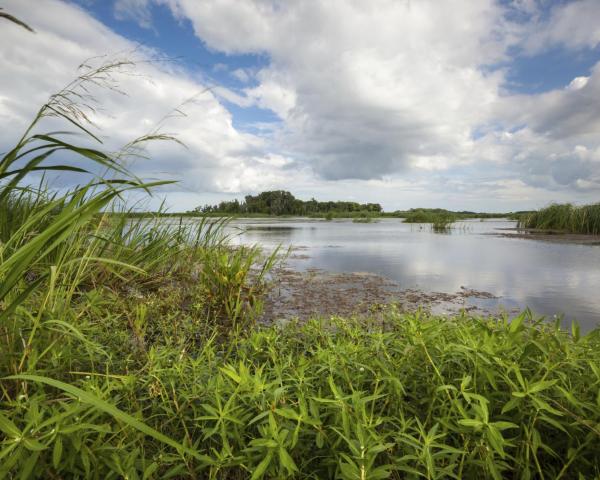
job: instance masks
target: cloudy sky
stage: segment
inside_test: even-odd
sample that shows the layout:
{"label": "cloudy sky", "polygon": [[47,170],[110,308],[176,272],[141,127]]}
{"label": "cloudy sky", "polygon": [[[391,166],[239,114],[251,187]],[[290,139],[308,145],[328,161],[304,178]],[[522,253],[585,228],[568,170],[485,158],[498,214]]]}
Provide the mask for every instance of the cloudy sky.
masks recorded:
{"label": "cloudy sky", "polygon": [[[153,206],[164,198],[173,211],[269,189],[287,189],[298,197],[379,202],[388,210],[423,207],[501,211],[537,208],[553,201],[600,202],[600,0],[273,0],[1,0],[0,5],[35,29],[35,35],[7,22],[0,23],[0,151],[6,151],[44,100],[71,80],[84,60],[100,55],[131,56],[139,62],[136,72],[127,72],[118,80],[125,95],[106,91],[94,92],[102,106],[93,117],[106,146],[118,145],[160,126],[165,133],[175,133],[187,148],[173,143],[154,144],[131,168],[142,177],[178,180],[154,198]],[[159,122],[174,108],[185,102],[182,114]]]}

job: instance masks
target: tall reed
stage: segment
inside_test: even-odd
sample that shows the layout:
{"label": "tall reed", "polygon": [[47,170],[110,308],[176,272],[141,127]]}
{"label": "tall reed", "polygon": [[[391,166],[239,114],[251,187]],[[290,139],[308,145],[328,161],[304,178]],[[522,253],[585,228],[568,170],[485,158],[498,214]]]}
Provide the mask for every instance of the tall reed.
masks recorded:
{"label": "tall reed", "polygon": [[518,225],[521,228],[528,228],[544,230],[552,230],[569,233],[588,234],[600,235],[600,203],[580,206],[575,206],[571,204],[554,204],[535,212],[526,215],[519,220]]}

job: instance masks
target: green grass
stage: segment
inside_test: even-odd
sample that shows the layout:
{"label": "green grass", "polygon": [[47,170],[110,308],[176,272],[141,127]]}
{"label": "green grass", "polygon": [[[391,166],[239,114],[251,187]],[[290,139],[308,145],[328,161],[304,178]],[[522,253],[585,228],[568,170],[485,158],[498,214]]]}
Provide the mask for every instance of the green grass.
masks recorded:
{"label": "green grass", "polygon": [[359,216],[357,216],[353,217],[353,223],[372,223],[376,221],[377,216],[374,216],[368,213],[364,213]]}
{"label": "green grass", "polygon": [[416,209],[406,214],[404,221],[404,223],[420,223],[431,224],[432,230],[439,233],[443,233],[449,231],[453,223],[459,219],[457,215],[445,211],[437,212],[429,210]]}
{"label": "green grass", "polygon": [[[14,148],[0,159],[0,296],[0,478],[76,478],[117,479],[210,478],[214,479],[303,478],[376,479],[385,478],[597,478],[600,466],[600,330],[581,338],[576,324],[569,333],[524,313],[512,321],[464,316],[452,318],[400,313],[392,308],[376,320],[331,318],[280,327],[255,324],[278,252],[266,256],[256,247],[232,248],[223,232],[226,221],[207,218],[197,222],[167,222],[159,215],[132,218],[120,198],[130,189],[151,189],[121,166],[122,155],[67,142],[64,136],[35,133],[48,115],[58,116],[97,143],[76,101],[98,80],[109,78],[119,65],[107,64],[85,75],[47,103]],[[33,172],[69,171],[81,175],[81,186],[61,195],[28,184]],[[81,161],[72,164],[51,162],[63,150]],[[135,142],[167,139],[155,133]],[[107,172],[89,179],[98,164]]]}
{"label": "green grass", "polygon": [[521,228],[528,228],[544,230],[552,230],[566,233],[589,234],[600,235],[600,203],[580,206],[575,206],[571,204],[553,204],[541,210],[524,215],[519,220],[518,226]]}

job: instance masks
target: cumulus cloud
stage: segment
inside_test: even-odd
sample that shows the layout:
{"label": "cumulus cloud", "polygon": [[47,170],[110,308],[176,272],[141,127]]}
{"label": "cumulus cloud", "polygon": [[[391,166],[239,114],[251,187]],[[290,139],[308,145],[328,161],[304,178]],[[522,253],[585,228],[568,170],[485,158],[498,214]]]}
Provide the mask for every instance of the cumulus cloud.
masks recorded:
{"label": "cumulus cloud", "polygon": [[[189,146],[189,153],[176,153],[166,146],[156,147],[159,160],[144,167],[149,171],[178,173],[192,188],[231,192],[284,186],[298,194],[347,197],[350,192],[393,208],[442,202],[446,205],[494,208],[533,206],[561,199],[593,200],[600,190],[600,65],[576,75],[561,88],[538,94],[515,94],[507,88],[507,74],[515,55],[534,56],[555,47],[574,51],[597,48],[600,43],[600,3],[595,0],[581,0],[554,3],[537,0],[494,1],[378,0],[371,2],[347,0],[289,2],[277,0],[115,0],[115,16],[136,19],[143,27],[151,23],[152,4],[167,5],[176,18],[190,21],[196,35],[208,48],[228,54],[260,54],[269,60],[266,66],[230,72],[242,85],[236,90],[216,86],[175,129]],[[50,88],[49,81],[63,78],[69,64],[96,53],[131,48],[131,44],[72,6],[46,0],[46,11],[78,16],[72,29],[59,28],[60,22],[42,23],[42,33],[60,41],[64,58],[56,59],[47,43],[25,46],[18,57],[15,52],[3,53],[0,75],[16,77],[18,68],[36,86],[10,85],[19,94],[0,97],[2,123],[26,114],[17,99],[44,96]],[[149,69],[154,80],[127,102],[128,114],[104,120],[103,127],[133,135],[144,122],[203,87],[180,69]],[[273,111],[281,121],[254,135],[236,130],[221,100],[243,107],[253,106]],[[37,76],[19,63],[31,49],[52,75]],[[23,8],[14,0],[10,8]],[[121,99],[110,107],[123,106]]]}
{"label": "cumulus cloud", "polygon": [[600,24],[598,20],[600,16],[600,3],[596,0],[577,0],[564,3],[560,2],[553,6],[546,18],[541,14],[544,3],[541,2],[533,5],[529,10],[534,23],[527,33],[524,46],[529,53],[533,53],[559,45],[570,49],[589,48],[594,48],[600,45]]}
{"label": "cumulus cloud", "polygon": [[[434,163],[441,154],[463,162],[472,149],[471,127],[484,119],[502,80],[500,75],[483,73],[479,66],[503,60],[506,40],[502,33],[503,18],[496,3],[491,1],[463,2],[459,6],[430,1],[328,2],[311,1],[290,3],[259,1],[254,2],[210,1],[165,0],[176,14],[190,19],[198,36],[212,48],[229,53],[267,53],[272,62],[256,76],[260,85],[244,90],[255,105],[272,110],[285,122],[277,140],[289,151],[306,160],[316,172],[326,179],[375,178],[405,170],[410,165],[427,165],[425,157],[430,156]],[[415,155],[422,160],[413,163]]]}
{"label": "cumulus cloud", "polygon": [[[578,144],[597,150],[600,127],[600,73],[597,66],[589,77],[577,77],[563,89],[536,95],[513,95],[505,93],[505,70],[492,67],[509,62],[511,47],[531,55],[557,45],[572,49],[598,46],[600,29],[595,19],[600,16],[600,4],[593,0],[582,0],[553,6],[533,0],[502,2],[484,0],[476,2],[394,1],[359,2],[340,0],[331,2],[311,1],[292,3],[262,0],[240,3],[229,0],[196,2],[191,0],[155,0],[170,5],[174,13],[191,21],[197,35],[212,48],[229,53],[266,53],[272,62],[257,75],[259,85],[245,90],[247,101],[272,110],[283,120],[277,138],[280,145],[326,180],[367,179],[402,176],[417,178],[420,172],[458,171],[470,176],[471,183],[486,182],[486,170],[514,180],[503,180],[502,190],[518,181],[553,192],[561,188],[599,188],[596,166],[572,154]],[[431,189],[443,186],[430,174]]]}

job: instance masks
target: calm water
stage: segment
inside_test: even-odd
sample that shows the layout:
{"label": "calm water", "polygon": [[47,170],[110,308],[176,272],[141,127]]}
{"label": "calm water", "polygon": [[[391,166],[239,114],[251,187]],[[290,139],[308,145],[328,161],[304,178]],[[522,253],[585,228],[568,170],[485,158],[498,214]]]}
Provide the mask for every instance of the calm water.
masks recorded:
{"label": "calm water", "polygon": [[551,317],[556,314],[564,314],[566,320],[576,319],[584,330],[590,330],[600,322],[600,246],[559,244],[489,235],[514,226],[514,222],[493,220],[461,222],[450,234],[433,234],[427,226],[404,224],[398,219],[386,219],[370,224],[353,223],[347,220],[330,222],[304,220],[247,220],[237,220],[233,225],[243,230],[237,241],[246,244],[259,244],[268,248],[279,244],[303,247],[300,253],[309,257],[304,259],[291,259],[288,264],[296,269],[318,268],[333,272],[369,272],[388,277],[404,288],[416,288],[428,291],[455,293],[462,287],[489,292],[501,298],[482,302],[491,302],[507,310],[529,306],[534,312]]}

